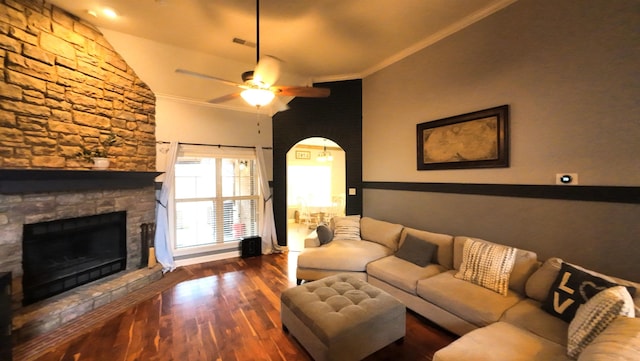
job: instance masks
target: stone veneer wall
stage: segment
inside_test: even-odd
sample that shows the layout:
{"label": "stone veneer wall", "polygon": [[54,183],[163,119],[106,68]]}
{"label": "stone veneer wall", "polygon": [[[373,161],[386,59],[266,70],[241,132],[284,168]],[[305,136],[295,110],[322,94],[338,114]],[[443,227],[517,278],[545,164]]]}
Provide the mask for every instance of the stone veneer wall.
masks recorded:
{"label": "stone veneer wall", "polygon": [[[156,154],[155,137],[155,95],[118,54],[96,27],[42,0],[0,0],[0,169],[48,169],[81,170],[92,166],[76,156],[83,146],[91,149],[111,134],[118,136],[119,143],[110,149],[111,171],[155,171]],[[18,303],[22,298],[22,225],[28,223],[123,210],[127,211],[128,270],[137,268],[140,258],[140,224],[155,221],[155,191],[151,183],[148,187],[117,190],[69,191],[53,193],[0,194],[0,270],[13,272],[13,300]]]}
{"label": "stone veneer wall", "polygon": [[140,265],[141,224],[155,222],[155,190],[154,185],[142,188],[115,190],[102,190],[79,192],[63,192],[17,195],[8,195],[0,194],[0,270],[12,272],[13,280],[12,300],[16,306],[22,301],[22,237],[24,224],[91,215],[120,211],[127,211],[127,270],[135,269]]}
{"label": "stone veneer wall", "polygon": [[110,149],[111,170],[155,171],[155,95],[111,46],[97,28],[42,0],[0,0],[0,140],[0,168],[54,168],[77,169],[87,168],[91,166],[76,156],[82,146],[93,148],[112,133],[119,137],[120,143]]}

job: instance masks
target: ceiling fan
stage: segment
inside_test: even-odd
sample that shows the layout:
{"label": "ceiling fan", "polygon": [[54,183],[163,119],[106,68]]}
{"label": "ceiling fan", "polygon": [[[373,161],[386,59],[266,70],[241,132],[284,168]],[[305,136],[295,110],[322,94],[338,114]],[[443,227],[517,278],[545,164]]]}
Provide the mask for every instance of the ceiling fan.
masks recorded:
{"label": "ceiling fan", "polygon": [[175,72],[217,81],[243,89],[235,93],[229,94],[216,98],[208,100],[209,103],[220,103],[241,97],[252,106],[259,107],[267,105],[274,99],[276,95],[299,97],[321,98],[330,96],[330,89],[326,88],[302,86],[280,86],[274,85],[280,74],[280,61],[276,58],[272,56],[266,56],[260,57],[259,24],[259,0],[256,0],[256,66],[254,70],[242,73],[241,77],[243,82],[242,84],[205,74],[195,72],[183,69],[176,69]]}

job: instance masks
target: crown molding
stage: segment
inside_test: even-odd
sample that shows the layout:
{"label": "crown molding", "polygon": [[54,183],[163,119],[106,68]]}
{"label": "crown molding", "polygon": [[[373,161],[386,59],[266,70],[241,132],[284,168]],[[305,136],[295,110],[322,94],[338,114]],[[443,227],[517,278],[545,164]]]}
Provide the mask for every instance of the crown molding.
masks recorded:
{"label": "crown molding", "polygon": [[365,70],[361,73],[361,77],[366,77],[407,57],[436,43],[455,33],[460,31],[473,24],[499,11],[517,1],[518,0],[503,0],[498,2],[494,3],[487,7],[475,12],[455,23],[411,46],[373,66]]}

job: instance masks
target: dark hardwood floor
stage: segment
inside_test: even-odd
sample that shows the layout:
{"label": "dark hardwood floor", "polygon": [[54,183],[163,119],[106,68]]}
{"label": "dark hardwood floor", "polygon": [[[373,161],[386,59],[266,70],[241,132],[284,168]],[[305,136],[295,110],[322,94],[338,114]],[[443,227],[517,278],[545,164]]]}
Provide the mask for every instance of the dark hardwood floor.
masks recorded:
{"label": "dark hardwood floor", "polygon": [[[172,360],[179,361],[286,360],[312,360],[292,335],[282,332],[280,320],[280,292],[295,285],[295,251],[287,254],[278,254],[245,259],[237,258],[184,267],[189,272],[190,278],[110,319],[98,327],[50,350],[36,361],[71,361],[94,360],[123,361]],[[403,344],[392,344],[370,356],[365,360],[431,360],[434,352],[452,342],[455,337],[431,324],[416,314],[407,312],[407,334]]]}

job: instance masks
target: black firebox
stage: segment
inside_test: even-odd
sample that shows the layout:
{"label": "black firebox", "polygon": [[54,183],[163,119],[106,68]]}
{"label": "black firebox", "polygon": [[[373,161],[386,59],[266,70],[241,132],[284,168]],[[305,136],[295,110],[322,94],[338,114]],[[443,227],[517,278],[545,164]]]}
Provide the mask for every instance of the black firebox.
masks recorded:
{"label": "black firebox", "polygon": [[117,212],[24,225],[23,240],[23,304],[27,305],[36,302],[125,269],[127,260],[126,234],[126,211]]}

